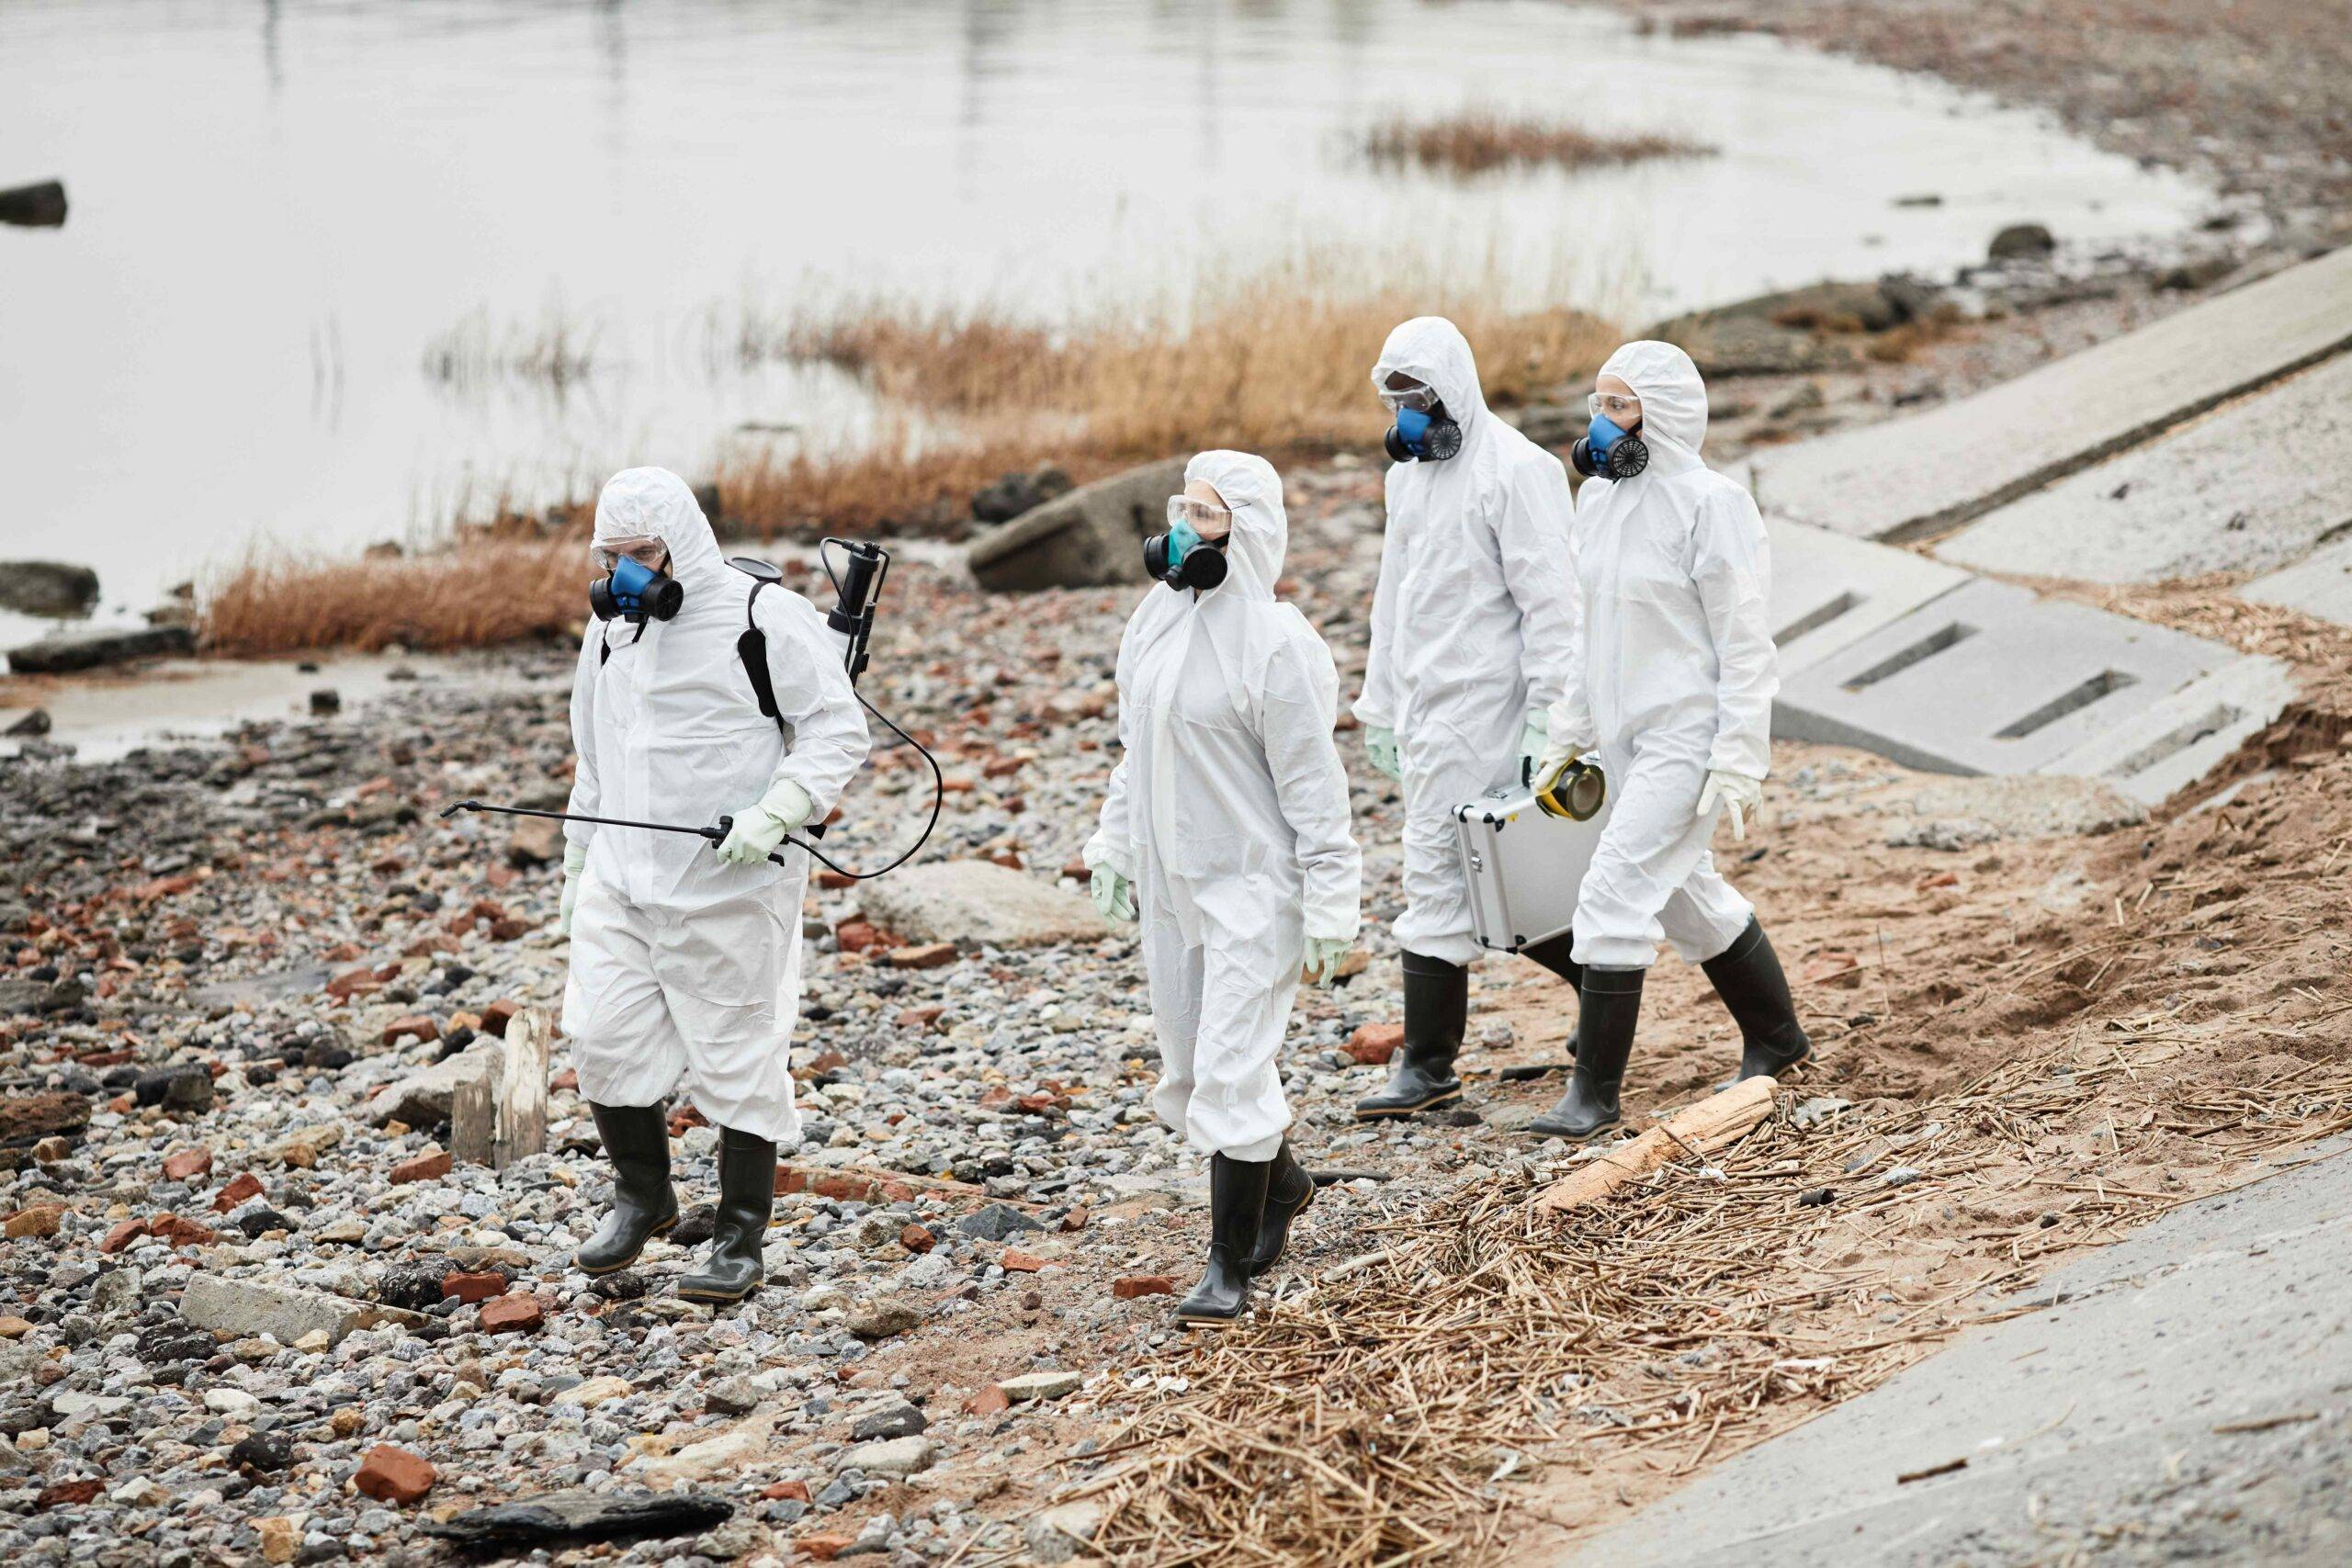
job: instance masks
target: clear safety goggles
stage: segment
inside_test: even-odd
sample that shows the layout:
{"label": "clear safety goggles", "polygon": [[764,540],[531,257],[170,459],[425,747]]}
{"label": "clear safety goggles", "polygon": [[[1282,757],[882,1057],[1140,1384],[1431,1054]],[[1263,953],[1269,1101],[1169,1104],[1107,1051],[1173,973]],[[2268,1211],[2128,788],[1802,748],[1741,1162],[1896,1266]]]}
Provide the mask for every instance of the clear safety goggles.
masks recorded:
{"label": "clear safety goggles", "polygon": [[1204,539],[1222,538],[1230,532],[1232,514],[1229,510],[1213,502],[1180,494],[1169,497],[1166,508],[1167,525],[1172,530],[1181,524],[1189,525],[1193,532]]}
{"label": "clear safety goggles", "polygon": [[1606,416],[1621,427],[1630,428],[1632,423],[1640,417],[1641,404],[1638,396],[1623,394],[1607,394],[1597,392],[1588,395],[1588,407],[1590,417]]}
{"label": "clear safety goggles", "polygon": [[591,549],[592,559],[600,570],[609,572],[620,558],[626,556],[650,568],[658,569],[667,551],[666,542],[658,536],[641,536],[593,544]]}
{"label": "clear safety goggles", "polygon": [[1378,388],[1379,397],[1391,412],[1406,409],[1425,412],[1433,410],[1441,400],[1435,390],[1430,386],[1416,384],[1403,388],[1396,388],[1384,385]]}

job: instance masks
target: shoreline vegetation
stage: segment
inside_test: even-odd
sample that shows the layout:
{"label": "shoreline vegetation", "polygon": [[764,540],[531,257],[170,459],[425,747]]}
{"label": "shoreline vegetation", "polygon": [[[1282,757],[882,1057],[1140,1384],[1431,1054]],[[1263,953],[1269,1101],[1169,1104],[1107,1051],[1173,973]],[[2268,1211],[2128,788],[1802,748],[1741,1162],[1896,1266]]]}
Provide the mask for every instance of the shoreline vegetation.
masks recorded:
{"label": "shoreline vegetation", "polygon": [[[1592,373],[1623,335],[1616,322],[1586,309],[1508,307],[1515,291],[1498,257],[1450,272],[1429,263],[1322,254],[1249,271],[1214,267],[1187,289],[1142,305],[1101,303],[1059,327],[1023,320],[999,306],[950,309],[895,295],[808,295],[789,309],[746,317],[733,335],[740,355],[829,366],[854,376],[883,410],[877,434],[854,446],[740,445],[721,455],[713,475],[722,504],[713,520],[737,535],[808,543],[829,533],[958,538],[973,527],[973,495],[1007,476],[1056,466],[1080,483],[1163,457],[1215,446],[1242,447],[1290,463],[1376,442],[1382,417],[1368,376],[1388,331],[1413,314],[1446,313],[1476,343],[1488,400],[1510,407]],[[579,622],[586,568],[578,546],[593,502],[574,502],[488,525],[457,525],[446,547],[410,558],[318,559],[253,554],[208,578],[199,592],[198,632],[208,651],[246,656],[338,648],[452,650],[566,632]],[[548,339],[547,326],[502,334],[469,317],[461,354],[449,333],[453,372]],[[1605,297],[1609,290],[1563,274],[1535,291],[1546,299]],[[480,603],[484,581],[499,582],[498,604]]]}
{"label": "shoreline vegetation", "polygon": [[1576,171],[1660,159],[1704,157],[1720,151],[1713,146],[1662,134],[1608,135],[1532,118],[1511,118],[1491,109],[1472,109],[1441,120],[1416,121],[1398,114],[1381,120],[1363,134],[1360,150],[1376,167],[1409,167],[1467,178],[1502,170],[1521,171],[1545,166]]}

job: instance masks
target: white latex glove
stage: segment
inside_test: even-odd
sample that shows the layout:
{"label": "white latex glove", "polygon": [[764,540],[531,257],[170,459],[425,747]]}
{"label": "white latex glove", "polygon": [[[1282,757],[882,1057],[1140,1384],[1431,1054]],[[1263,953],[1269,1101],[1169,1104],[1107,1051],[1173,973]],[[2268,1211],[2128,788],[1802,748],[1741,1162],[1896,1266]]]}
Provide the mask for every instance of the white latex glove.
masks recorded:
{"label": "white latex glove", "polygon": [[568,938],[571,934],[580,880],[587,861],[586,847],[567,840],[563,862],[563,880],[560,897],[559,924],[560,933]]}
{"label": "white latex glove", "polygon": [[1090,891],[1095,906],[1104,919],[1115,921],[1131,921],[1136,919],[1132,882],[1107,865],[1098,865],[1092,870]]}
{"label": "white latex glove", "polygon": [[1532,783],[1537,775],[1539,765],[1549,750],[1549,716],[1547,709],[1534,709],[1526,715],[1519,745],[1519,754],[1522,784]]}
{"label": "white latex glove", "polygon": [[807,823],[814,805],[804,788],[790,779],[775,783],[760,801],[733,815],[729,831],[717,852],[720,861],[731,864],[752,864],[764,862],[790,832]]}
{"label": "white latex glove", "polygon": [[1371,726],[1366,732],[1366,748],[1369,758],[1375,769],[1394,780],[1401,780],[1401,764],[1395,730],[1384,727]]}
{"label": "white latex glove", "polygon": [[1337,982],[1340,964],[1355,944],[1349,939],[1330,939],[1308,937],[1306,941],[1303,971],[1306,978],[1312,984],[1328,987]]}
{"label": "white latex glove", "polygon": [[1699,819],[1705,819],[1719,802],[1724,807],[1729,816],[1736,841],[1745,841],[1744,813],[1761,805],[1761,781],[1738,773],[1712,769],[1707,774],[1695,814]]}

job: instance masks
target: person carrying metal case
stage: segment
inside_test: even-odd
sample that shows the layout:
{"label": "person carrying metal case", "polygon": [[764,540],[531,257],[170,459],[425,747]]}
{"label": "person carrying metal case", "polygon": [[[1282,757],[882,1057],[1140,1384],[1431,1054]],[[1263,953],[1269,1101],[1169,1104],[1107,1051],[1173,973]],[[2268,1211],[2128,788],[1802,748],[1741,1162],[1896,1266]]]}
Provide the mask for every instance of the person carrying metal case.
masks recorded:
{"label": "person carrying metal case", "polygon": [[[1356,1104],[1359,1119],[1408,1114],[1460,1096],[1453,1066],[1467,1025],[1468,963],[1479,953],[1453,813],[1498,784],[1524,784],[1545,745],[1549,709],[1566,691],[1577,631],[1566,534],[1573,503],[1562,464],[1486,408],[1470,345],[1451,321],[1422,316],[1393,330],[1372,373],[1376,390],[1394,413],[1385,489],[1386,524],[1363,690],[1354,705],[1374,764],[1404,786],[1404,912],[1395,924],[1405,976],[1405,1035],[1386,1086]],[[1528,948],[1525,953],[1576,985],[1577,975],[1566,936]]]}
{"label": "person carrying metal case", "polygon": [[1121,757],[1084,855],[1098,908],[1111,919],[1138,919],[1162,1066],[1152,1103],[1161,1121],[1211,1159],[1211,1243],[1205,1274],[1175,1312],[1182,1323],[1222,1326],[1240,1315],[1250,1278],[1272,1267],[1315,1189],[1284,1136],[1291,1119],[1276,1061],[1302,971],[1328,985],[1360,931],[1361,856],[1351,833],[1348,781],[1332,739],[1339,685],[1329,649],[1298,611],[1273,597],[1287,543],[1280,478],[1260,457],[1214,450],[1191,459],[1183,495],[1170,499],[1170,529],[1145,543],[1147,566],[1159,581],[1130,616],[1117,658]]}
{"label": "person carrying metal case", "polygon": [[[568,810],[575,814],[692,821],[732,818],[717,852],[696,837],[568,822],[561,924],[572,942],[563,1017],[580,1081],[616,1171],[613,1210],[574,1259],[591,1274],[625,1269],[677,1215],[662,1100],[679,1090],[720,1131],[718,1224],[706,1265],[680,1283],[683,1297],[738,1301],[758,1286],[779,1144],[800,1136],[787,1055],[800,996],[800,914],[808,861],[796,847],[781,867],[767,860],[791,832],[822,819],[867,754],[868,733],[838,647],[815,607],[782,586],[755,595],[755,581],[724,562],[709,525],[683,479],[656,468],[619,472],[599,494],[592,548],[601,568],[570,705],[578,766]],[[761,634],[777,716],[764,714],[742,660],[746,626]]]}
{"label": "person carrying metal case", "polygon": [[1567,689],[1552,708],[1539,785],[1596,750],[1613,807],[1577,891],[1571,956],[1585,971],[1570,1088],[1532,1131],[1582,1140],[1616,1125],[1645,972],[1662,938],[1704,969],[1744,1035],[1740,1077],[1783,1072],[1810,1053],[1780,964],[1750,906],[1715,870],[1709,843],[1720,807],[1740,840],[1769,767],[1770,707],[1778,681],[1769,620],[1770,543],[1752,497],[1701,461],[1708,412],[1703,382],[1687,353],[1663,342],[1623,345],[1601,368],[1593,396],[1593,431],[1574,456],[1589,478],[1577,498],[1573,536],[1575,581],[1580,600],[1579,651]]}

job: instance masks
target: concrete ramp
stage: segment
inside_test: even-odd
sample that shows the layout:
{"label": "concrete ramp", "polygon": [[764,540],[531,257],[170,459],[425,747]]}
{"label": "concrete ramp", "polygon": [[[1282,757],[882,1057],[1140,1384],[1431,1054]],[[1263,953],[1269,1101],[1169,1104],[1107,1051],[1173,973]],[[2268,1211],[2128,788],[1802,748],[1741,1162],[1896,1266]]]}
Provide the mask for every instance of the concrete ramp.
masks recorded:
{"label": "concrete ramp", "polygon": [[2239,592],[2239,596],[2251,602],[2289,607],[2340,625],[2352,626],[2352,538],[2344,538],[2324,547],[2301,562],[2245,584]]}
{"label": "concrete ramp", "polygon": [[1773,557],[1770,617],[1782,682],[1970,581],[1970,574],[1905,550],[1873,544],[1777,517],[1765,520]]}
{"label": "concrete ramp", "polygon": [[1913,767],[1959,774],[2091,773],[2151,805],[2192,778],[2275,714],[2285,700],[2283,671],[2272,687],[2240,666],[2266,665],[2220,645],[2070,603],[2045,600],[2012,585],[1974,580],[1940,595],[1783,678],[1773,716],[1776,735],[1861,747]]}
{"label": "concrete ramp", "polygon": [[1772,513],[1856,537],[1896,541],[1939,535],[2224,401],[2314,364],[2352,343],[2352,246],[2195,306],[2151,325],[1934,411],[1757,456],[1752,466],[1757,500]]}
{"label": "concrete ramp", "polygon": [[1937,546],[1939,558],[1975,570],[2109,582],[2154,581],[2225,570],[2271,570],[2299,559],[2332,533],[2352,524],[2352,354],[2346,352],[1995,511]]}

